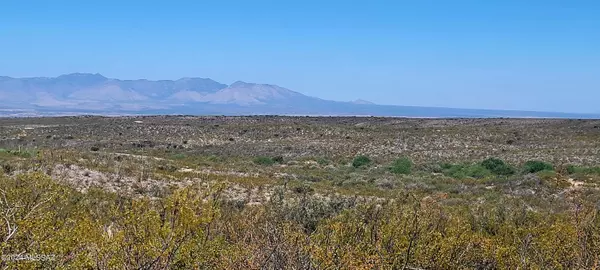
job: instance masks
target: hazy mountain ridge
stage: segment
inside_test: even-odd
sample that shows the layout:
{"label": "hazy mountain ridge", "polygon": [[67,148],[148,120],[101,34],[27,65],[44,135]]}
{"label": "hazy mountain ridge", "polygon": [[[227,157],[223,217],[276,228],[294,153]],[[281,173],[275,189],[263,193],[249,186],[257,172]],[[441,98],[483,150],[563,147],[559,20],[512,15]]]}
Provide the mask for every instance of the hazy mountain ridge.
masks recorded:
{"label": "hazy mountain ridge", "polygon": [[100,74],[78,73],[73,73],[52,78],[44,77],[20,78],[0,77],[0,98],[5,102],[4,106],[17,107],[26,107],[35,106],[45,108],[93,109],[97,110],[108,109],[133,110],[154,109],[166,109],[193,104],[199,105],[208,104],[237,105],[241,106],[270,105],[277,106],[310,102],[322,102],[317,98],[309,97],[297,92],[274,85],[249,83],[238,81],[229,86],[206,78],[184,78],[176,80],[162,80],[154,81],[142,79],[138,80],[123,80],[107,78]]}
{"label": "hazy mountain ridge", "polygon": [[0,77],[0,96],[5,102],[14,103],[28,103],[44,107],[59,106],[98,102],[115,104],[132,102],[140,104],[177,104],[198,103],[249,105],[258,104],[267,104],[277,100],[282,101],[292,98],[309,98],[301,94],[278,86],[263,84],[254,84],[237,81],[230,86],[205,78],[184,78],[177,80],[162,80],[158,81],[142,80],[121,80],[107,78],[99,74],[74,73],[52,78],[43,77],[21,78]]}
{"label": "hazy mountain ridge", "polygon": [[[23,109],[45,114],[67,113],[78,114],[92,113],[99,114],[219,114],[227,115],[254,114],[333,115],[358,115],[424,117],[551,117],[574,118],[600,118],[600,115],[563,113],[464,109],[404,106],[377,105],[363,99],[347,102],[331,101],[308,96],[276,85],[250,83],[238,81],[230,85],[223,84],[208,78],[183,78],[176,80],[123,80],[108,78],[100,74],[74,73],[51,78],[46,77],[14,78],[0,75],[0,108],[15,110]],[[11,115],[4,110],[0,115]]]}

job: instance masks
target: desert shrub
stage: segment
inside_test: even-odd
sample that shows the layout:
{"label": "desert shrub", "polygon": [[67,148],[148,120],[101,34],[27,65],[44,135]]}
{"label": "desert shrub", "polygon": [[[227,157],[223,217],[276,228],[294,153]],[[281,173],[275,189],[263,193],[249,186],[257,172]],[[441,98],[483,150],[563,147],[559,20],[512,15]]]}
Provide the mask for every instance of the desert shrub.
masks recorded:
{"label": "desert shrub", "polygon": [[410,174],[412,170],[413,163],[412,162],[409,158],[405,157],[398,159],[394,161],[390,168],[390,172],[397,174]]}
{"label": "desert shrub", "polygon": [[273,162],[281,164],[284,162],[284,158],[281,156],[274,156],[276,157],[272,157]]}
{"label": "desert shrub", "polygon": [[360,155],[356,157],[355,157],[352,162],[352,166],[355,168],[358,168],[365,167],[371,164],[372,162],[372,160],[368,157],[364,155]]}
{"label": "desert shrub", "polygon": [[314,175],[313,175],[301,175],[297,178],[303,181],[314,182],[319,182],[323,180],[318,176]]}
{"label": "desert shrub", "polygon": [[277,163],[282,164],[284,161],[283,157],[281,156],[268,157],[264,156],[260,156],[253,159],[253,163],[260,165],[269,166]]}
{"label": "desert shrub", "polygon": [[[276,188],[270,201],[260,205],[245,206],[245,200],[220,201],[220,189],[204,192],[192,187],[178,189],[155,200],[123,196],[94,189],[83,193],[55,182],[49,177],[39,173],[7,177],[0,174],[0,210],[3,225],[0,229],[0,254],[13,254],[25,251],[30,254],[56,254],[57,261],[0,261],[0,267],[7,269],[247,269],[528,269],[594,269],[600,257],[600,218],[595,199],[582,200],[562,210],[532,211],[529,202],[491,192],[482,194],[483,199],[465,197],[450,204],[445,193],[422,195],[400,193],[393,198],[369,201],[354,196],[332,195],[326,197],[308,192],[287,192],[281,187]],[[466,172],[487,169],[478,164],[444,166]],[[526,175],[534,181],[539,175]]]}
{"label": "desert shrub", "polygon": [[306,194],[310,193],[314,191],[314,189],[308,185],[297,185],[299,186],[292,187],[292,189],[295,193],[302,194]]}
{"label": "desert shrub", "polygon": [[37,155],[37,151],[35,150],[12,150],[2,149],[2,151],[0,151],[0,154],[11,154],[9,155],[25,158],[30,158]]}
{"label": "desert shrub", "polygon": [[19,152],[15,152],[15,156],[16,155],[20,157],[26,158],[30,158],[36,155],[36,152],[34,151],[17,151]]}
{"label": "desert shrub", "polygon": [[20,261],[0,261],[1,268],[14,269],[26,268],[39,269],[87,269],[96,267],[101,269],[128,268],[164,269],[171,265],[184,269],[200,266],[200,268],[216,268],[215,259],[220,252],[225,252],[222,243],[218,237],[211,237],[207,228],[220,213],[211,199],[193,189],[181,189],[164,198],[157,205],[148,199],[117,198],[94,191],[84,194],[58,184],[45,175],[36,173],[1,179],[0,184],[1,210],[8,230],[0,229],[0,253],[5,254],[17,254],[25,250],[33,254],[54,254],[57,260],[24,262]]}
{"label": "desert shrub", "polygon": [[[85,210],[76,203],[81,198],[81,194],[76,194],[70,189],[53,182],[50,178],[40,173],[36,173],[1,179],[0,184],[0,191],[2,199],[0,207],[7,230],[0,230],[1,241],[0,248],[2,254],[16,254],[23,250],[34,251],[43,254],[53,253],[58,257],[66,257],[68,250],[83,249],[88,241],[83,239],[94,234],[86,234],[91,222],[85,215]],[[41,269],[56,268],[56,261],[42,261],[29,263],[28,267]],[[85,264],[85,255],[74,255],[68,263],[72,266],[63,268],[86,268],[79,264]],[[3,268],[16,269],[16,261],[12,265],[0,262]]]}
{"label": "desert shrub", "polygon": [[600,167],[585,167],[581,169],[581,172],[585,174],[595,174],[600,175]]}
{"label": "desert shrub", "polygon": [[375,185],[380,188],[385,189],[392,189],[396,187],[396,183],[394,180],[388,179],[379,179],[375,181]]}
{"label": "desert shrub", "polygon": [[481,162],[481,166],[488,170],[494,174],[499,175],[511,175],[515,173],[515,172],[514,168],[507,164],[502,160],[497,158],[489,158]]}
{"label": "desert shrub", "polygon": [[538,175],[540,179],[544,180],[547,182],[551,182],[556,176],[556,172],[555,172],[552,170],[540,170],[542,171],[538,171],[537,174]]}
{"label": "desert shrub", "polygon": [[442,173],[447,176],[457,179],[462,179],[470,177],[478,179],[485,178],[491,174],[489,170],[479,164],[454,164],[446,163],[442,165]]}
{"label": "desert shrub", "polygon": [[454,178],[465,178],[466,174],[464,172],[464,166],[459,164],[444,163],[441,166],[442,173],[447,176]]}
{"label": "desert shrub", "polygon": [[172,159],[174,159],[178,160],[185,159],[187,156],[186,155],[182,153],[180,153],[172,155]]}
{"label": "desert shrub", "polygon": [[170,173],[176,172],[178,168],[176,166],[169,164],[161,164],[157,166],[157,168],[159,171],[172,172]]}
{"label": "desert shrub", "polygon": [[578,174],[576,173],[583,174],[600,174],[600,167],[584,167],[572,165],[568,165],[566,169],[567,173],[572,174]]}
{"label": "desert shrub", "polygon": [[425,171],[423,172],[439,173],[443,173],[444,168],[443,170],[442,166],[443,164],[432,162],[428,163],[426,163],[419,165],[418,170]]}
{"label": "desert shrub", "polygon": [[225,160],[226,159],[220,156],[215,155],[211,155],[207,157],[207,160],[211,162],[224,162]]}
{"label": "desert shrub", "polygon": [[369,182],[359,179],[351,178],[353,179],[346,179],[340,182],[334,183],[341,187],[348,188],[356,188],[367,187],[369,184]]}
{"label": "desert shrub", "polygon": [[274,195],[271,201],[267,204],[267,208],[271,209],[276,219],[290,221],[300,226],[304,232],[309,234],[315,231],[318,227],[319,223],[326,219],[334,216],[347,209],[354,207],[356,203],[354,199],[349,199],[342,197],[333,196],[327,199],[307,194],[299,199],[295,200],[286,197],[285,193],[281,190],[277,190]]}
{"label": "desert shrub", "polygon": [[96,146],[93,146],[89,149],[94,152],[101,150],[100,149],[100,148]]}
{"label": "desert shrub", "polygon": [[523,172],[526,173],[535,173],[548,170],[549,171],[554,169],[552,165],[548,163],[541,161],[527,161],[523,166]]}
{"label": "desert shrub", "polygon": [[0,168],[1,168],[3,173],[7,174],[11,174],[15,169],[12,165],[8,163],[3,163],[5,164],[0,164]]}
{"label": "desert shrub", "polygon": [[261,156],[253,159],[253,162],[256,164],[266,166],[272,165],[276,163],[272,158],[268,157]]}
{"label": "desert shrub", "polygon": [[317,158],[316,162],[320,165],[325,166],[325,165],[329,165],[330,163],[330,161],[328,159],[324,158],[320,157],[322,158]]}
{"label": "desert shrub", "polygon": [[490,170],[489,170],[483,166],[482,166],[478,164],[476,164],[466,167],[466,175],[473,178],[479,179],[484,178],[490,175]]}

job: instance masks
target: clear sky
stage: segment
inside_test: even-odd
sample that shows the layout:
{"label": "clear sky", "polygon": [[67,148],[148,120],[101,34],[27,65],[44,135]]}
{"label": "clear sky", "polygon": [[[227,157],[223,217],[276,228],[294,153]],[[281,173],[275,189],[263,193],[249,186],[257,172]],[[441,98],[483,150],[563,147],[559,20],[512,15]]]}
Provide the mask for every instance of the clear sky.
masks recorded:
{"label": "clear sky", "polygon": [[600,1],[553,0],[501,1],[422,0],[404,1],[303,0],[191,1],[120,1],[2,0],[0,4],[0,75],[17,77],[52,76],[76,72],[100,73],[108,77],[124,79],[176,79],[182,77],[208,77],[227,84],[240,80],[251,82],[276,84],[311,96],[344,101],[361,98],[381,104],[581,112],[600,112]]}

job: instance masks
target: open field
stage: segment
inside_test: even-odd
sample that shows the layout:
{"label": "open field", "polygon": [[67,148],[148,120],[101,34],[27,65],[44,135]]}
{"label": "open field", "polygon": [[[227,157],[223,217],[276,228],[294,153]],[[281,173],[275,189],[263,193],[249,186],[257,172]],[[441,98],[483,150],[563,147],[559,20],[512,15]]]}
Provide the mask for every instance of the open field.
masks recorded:
{"label": "open field", "polygon": [[1,261],[0,266],[27,268],[40,267],[114,269],[212,268],[225,269],[337,269],[560,268],[598,268],[600,262],[600,120],[536,119],[416,119],[364,117],[291,117],[269,116],[228,117],[159,116],[147,117],[87,117],[27,118],[0,118],[0,215],[0,249],[3,254],[56,254],[56,261]]}

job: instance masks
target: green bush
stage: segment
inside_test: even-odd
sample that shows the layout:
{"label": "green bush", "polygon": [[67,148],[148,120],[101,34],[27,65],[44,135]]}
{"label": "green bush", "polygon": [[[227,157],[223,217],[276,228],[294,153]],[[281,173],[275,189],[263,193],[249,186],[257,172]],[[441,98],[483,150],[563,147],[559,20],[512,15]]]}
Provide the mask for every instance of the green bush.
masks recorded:
{"label": "green bush", "polygon": [[255,164],[267,166],[272,165],[276,163],[272,158],[268,157],[260,156],[262,157],[256,157],[253,161]]}
{"label": "green bush", "polygon": [[548,163],[540,161],[528,161],[524,164],[523,168],[523,172],[526,173],[535,173],[543,171],[550,171],[554,169],[552,165]]}
{"label": "green bush", "polygon": [[554,178],[556,177],[556,172],[555,172],[552,170],[542,170],[537,173],[537,177],[545,181],[549,181]]}
{"label": "green bush", "polygon": [[600,174],[600,167],[582,167],[571,165],[569,165],[566,170],[567,170],[567,173],[572,174],[580,173],[581,174]]}
{"label": "green bush", "polygon": [[37,150],[12,150],[1,148],[0,149],[0,154],[3,154],[15,156],[25,158],[30,158],[35,156],[38,154]]}
{"label": "green bush", "polygon": [[443,173],[443,168],[441,167],[445,164],[436,163],[432,162],[432,163],[419,164],[418,170],[426,172],[435,173]]}
{"label": "green bush", "polygon": [[600,174],[600,167],[584,167],[583,169],[582,167],[582,172],[586,174]]}
{"label": "green bush", "polygon": [[187,156],[185,154],[181,153],[177,154],[175,154],[171,157],[174,159],[178,160],[185,159]]}
{"label": "green bush", "polygon": [[467,176],[465,171],[465,167],[464,165],[456,164],[444,163],[446,164],[442,164],[442,173],[447,176],[459,179],[468,177]]}
{"label": "green bush", "polygon": [[394,161],[390,169],[391,172],[397,174],[410,174],[412,170],[413,163],[412,162],[409,158],[405,157],[398,159]]}
{"label": "green bush", "polygon": [[373,162],[372,161],[369,157],[362,155],[355,157],[352,163],[352,166],[356,168],[364,167],[369,165]]}
{"label": "green bush", "polygon": [[489,158],[481,162],[481,166],[488,170],[492,173],[496,175],[511,175],[515,173],[515,172],[514,168],[507,164],[502,160],[497,158]]}
{"label": "green bush", "polygon": [[484,178],[490,175],[492,173],[488,169],[479,164],[468,165],[464,164],[454,164],[446,163],[442,165],[442,173],[447,176],[457,179],[463,179],[469,177],[479,179]]}
{"label": "green bush", "polygon": [[326,166],[324,165],[329,165],[330,161],[328,159],[324,158],[320,157],[322,158],[318,158],[316,161],[319,165]]}
{"label": "green bush", "polygon": [[10,174],[16,169],[10,164],[6,163],[4,164],[0,164],[0,171],[1,171],[5,174]]}
{"label": "green bush", "polygon": [[281,164],[285,161],[284,160],[282,156],[274,156],[276,157],[272,157],[273,162]]}
{"label": "green bush", "polygon": [[24,158],[29,158],[33,157],[37,155],[37,151],[35,150],[20,150],[14,151],[9,151],[15,156],[16,156]]}
{"label": "green bush", "polygon": [[466,169],[466,175],[473,178],[480,179],[484,178],[490,175],[491,174],[490,170],[481,165],[477,164],[469,166]]}

